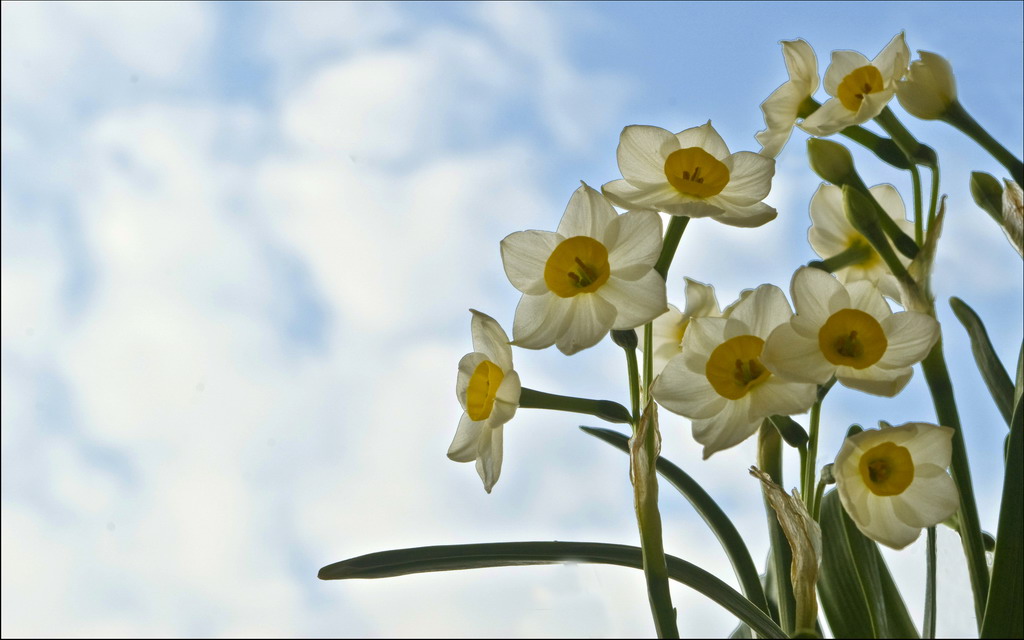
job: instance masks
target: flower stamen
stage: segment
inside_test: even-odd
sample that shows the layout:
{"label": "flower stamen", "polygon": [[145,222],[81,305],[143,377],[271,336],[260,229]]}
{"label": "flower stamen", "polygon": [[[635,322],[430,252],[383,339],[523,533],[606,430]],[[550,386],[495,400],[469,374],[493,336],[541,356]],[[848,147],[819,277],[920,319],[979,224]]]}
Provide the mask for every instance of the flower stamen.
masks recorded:
{"label": "flower stamen", "polygon": [[597,290],[608,280],[610,273],[607,250],[601,242],[587,236],[576,236],[561,242],[552,253],[545,265],[544,277],[549,290],[560,297],[567,298],[582,293],[589,293]]}

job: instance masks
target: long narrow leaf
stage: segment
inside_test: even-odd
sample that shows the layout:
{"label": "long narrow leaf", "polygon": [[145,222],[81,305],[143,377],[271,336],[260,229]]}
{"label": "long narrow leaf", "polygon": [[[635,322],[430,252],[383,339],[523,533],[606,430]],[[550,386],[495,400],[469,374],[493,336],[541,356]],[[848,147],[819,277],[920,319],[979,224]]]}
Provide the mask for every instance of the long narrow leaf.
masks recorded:
{"label": "long narrow leaf", "polygon": [[999,410],[1007,424],[1010,425],[1014,401],[1014,386],[1009,375],[996,355],[982,321],[972,308],[958,298],[952,296],[950,304],[956,316],[966,329],[970,339],[972,352],[979,370]]}
{"label": "long narrow leaf", "polygon": [[[714,500],[695,480],[676,465],[660,455],[656,463],[656,470],[687,499],[718,539],[726,553],[732,565],[741,589],[748,599],[764,612],[770,613],[759,576],[746,545],[735,526]],[[628,436],[609,429],[580,426],[581,430],[615,447],[624,452],[628,452]]]}
{"label": "long narrow leaf", "polygon": [[[795,632],[795,603],[790,575],[792,560],[791,547],[765,494],[764,500],[770,544],[767,574],[772,580],[769,590],[773,592],[781,627],[789,634]],[[766,419],[760,427],[758,443],[758,467],[770,476],[774,483],[783,486],[782,465],[781,435]]]}
{"label": "long narrow leaf", "polygon": [[820,578],[818,584],[823,608],[835,638],[918,638],[918,633],[906,609],[905,604],[875,543],[862,534],[843,509],[837,491],[833,490],[824,495],[821,507],[820,522],[823,538],[823,554]]}
{"label": "long narrow leaf", "polygon": [[1006,467],[992,572],[986,610],[981,633],[981,638],[1015,638],[1024,637],[1024,620],[1021,603],[1024,599],[1024,587],[1021,567],[1024,562],[1024,535],[1021,505],[1024,500],[1024,403],[1018,393],[1012,420],[1006,462]]}
{"label": "long narrow leaf", "polygon": [[[331,564],[320,569],[318,576],[322,580],[384,578],[425,572],[577,562],[607,564],[642,569],[643,565],[641,550],[637,547],[602,543],[556,542],[514,542],[435,546],[393,550],[374,553]],[[680,558],[668,555],[666,559],[670,578],[695,589],[735,615],[757,633],[768,638],[787,638],[782,630],[765,614],[727,584],[700,568]]]}

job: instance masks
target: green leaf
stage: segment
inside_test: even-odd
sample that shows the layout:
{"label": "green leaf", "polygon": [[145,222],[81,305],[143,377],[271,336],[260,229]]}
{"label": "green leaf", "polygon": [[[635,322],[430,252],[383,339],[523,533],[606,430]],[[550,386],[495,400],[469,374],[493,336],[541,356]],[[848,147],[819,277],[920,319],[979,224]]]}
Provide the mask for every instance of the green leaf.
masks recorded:
{"label": "green leaf", "polygon": [[[437,546],[392,550],[369,554],[328,565],[319,570],[318,577],[323,580],[384,578],[427,572],[510,566],[540,565],[573,562],[606,564],[643,569],[641,549],[636,547],[612,543],[555,542],[512,542]],[[669,577],[698,591],[728,610],[761,636],[769,638],[787,638],[782,630],[764,613],[728,585],[706,571],[682,559],[666,555]]]}
{"label": "green leaf", "polygon": [[[764,612],[769,612],[765,596],[758,573],[743,539],[731,521],[714,500],[701,486],[680,468],[660,455],[656,463],[656,470],[687,499],[718,539],[730,560],[741,588],[748,599]],[[623,452],[628,452],[628,437],[622,434],[609,429],[580,426],[582,431],[616,447]]]}
{"label": "green leaf", "polygon": [[[770,546],[767,573],[772,582],[768,589],[777,608],[781,627],[789,633],[795,632],[795,604],[790,576],[790,569],[792,562],[792,552],[788,541],[763,489],[762,491],[767,519]],[[778,485],[783,485],[781,438],[777,430],[765,419],[759,429],[758,442],[757,465]]]}
{"label": "green leaf", "polygon": [[823,555],[818,587],[823,609],[833,633],[838,638],[917,638],[918,634],[895,583],[875,543],[863,535],[846,513],[835,490],[831,490],[823,497],[820,522],[823,539]]}
{"label": "green leaf", "polygon": [[979,370],[1003,418],[1009,426],[1012,415],[1014,400],[1014,386],[1009,375],[995,353],[983,323],[973,309],[957,297],[951,297],[950,304],[956,316],[967,331],[970,338],[972,352]]}
{"label": "green leaf", "polygon": [[1024,563],[1022,516],[1021,504],[1024,500],[1024,403],[1018,395],[1012,418],[1006,461],[1006,467],[993,565],[984,619],[981,631],[981,638],[1015,638],[1024,637],[1024,609],[1021,605],[1024,600],[1024,576],[1021,568]]}

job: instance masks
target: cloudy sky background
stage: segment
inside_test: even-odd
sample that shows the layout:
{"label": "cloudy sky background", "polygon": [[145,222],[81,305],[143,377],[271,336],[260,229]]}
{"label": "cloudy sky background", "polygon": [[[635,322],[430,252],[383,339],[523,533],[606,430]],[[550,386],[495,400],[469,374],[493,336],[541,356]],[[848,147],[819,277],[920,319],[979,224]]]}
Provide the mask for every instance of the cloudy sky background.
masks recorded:
{"label": "cloudy sky background", "polygon": [[[504,278],[497,242],[517,229],[553,229],[579,179],[596,186],[618,177],[614,149],[625,124],[652,124],[676,131],[711,120],[733,150],[758,150],[752,135],[764,126],[758,105],[786,76],[778,40],[803,37],[815,47],[823,73],[831,49],[856,49],[871,58],[901,29],[911,48],[940,52],[954,64],[963,104],[998,139],[1021,157],[1022,4],[1018,3],[721,4],[25,4],[2,4],[2,635],[651,636],[653,629],[640,571],[590,566],[520,568],[339,583],[316,581],[318,567],[348,557],[394,547],[511,540],[637,541],[625,456],[575,429],[596,421],[523,409],[505,431],[505,467],[492,495],[486,495],[474,470],[444,457],[461,411],[453,393],[457,360],[471,349],[468,308],[481,309],[510,329],[518,294]],[[1021,338],[1021,261],[966,190],[970,170],[1004,171],[972,142],[944,125],[908,121],[910,128],[939,151],[950,212],[937,263],[936,290],[985,529],[996,529],[1005,429],[971,361],[965,334],[943,301],[959,294],[980,313],[1007,368],[1014,367]],[[758,230],[732,229],[704,219],[689,226],[669,278],[669,300],[682,303],[683,275],[715,285],[723,307],[743,289],[768,281],[787,289],[792,270],[814,257],[806,243],[807,203],[819,182],[806,167],[803,133],[796,133],[780,158],[770,202],[779,219]],[[685,420],[663,411],[664,453],[700,480],[746,533],[758,564],[767,551],[758,484],[745,473],[755,454],[752,440],[703,462]],[[556,393],[628,400],[621,350],[607,341],[569,359],[554,351],[513,353],[525,386]],[[921,374],[894,400],[872,399],[837,386],[824,407],[821,462],[833,456],[848,425],[935,419]],[[685,501],[667,487],[662,493],[666,548],[735,584],[726,556]],[[958,583],[967,579],[957,537],[940,529],[939,633],[972,635],[973,614]],[[725,635],[736,621],[697,593],[673,587],[684,636]],[[923,543],[887,554],[915,620],[922,618]],[[893,182],[909,200],[909,178],[857,154],[867,183]]]}

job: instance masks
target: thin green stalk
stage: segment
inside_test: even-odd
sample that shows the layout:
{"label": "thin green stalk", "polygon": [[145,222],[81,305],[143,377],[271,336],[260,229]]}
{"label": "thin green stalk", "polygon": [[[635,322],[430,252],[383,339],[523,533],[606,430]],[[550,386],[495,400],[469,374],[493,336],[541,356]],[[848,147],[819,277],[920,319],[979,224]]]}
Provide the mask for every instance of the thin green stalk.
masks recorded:
{"label": "thin green stalk", "polygon": [[935,639],[936,606],[936,530],[933,526],[927,528],[927,552],[925,606],[922,630],[923,638],[930,639]]}
{"label": "thin green stalk", "polygon": [[654,359],[653,348],[653,326],[651,322],[644,325],[644,366],[643,403],[646,405],[650,398],[649,394],[651,386],[653,382],[653,363]]}
{"label": "thin green stalk", "polygon": [[667,279],[667,274],[681,238],[690,218],[685,216],[671,216],[664,238],[662,251],[656,263],[654,268],[662,277]]}
{"label": "thin green stalk", "polygon": [[922,186],[920,172],[916,165],[912,165],[909,169],[911,174],[913,191],[914,209],[915,240],[919,247],[923,242],[923,225]]}
{"label": "thin green stalk", "polygon": [[[774,589],[777,596],[777,603],[780,626],[791,635],[795,629],[795,604],[790,576],[790,570],[792,559],[792,552],[774,510],[765,495],[764,503],[768,524],[770,547],[769,563],[773,564],[774,570],[767,573],[775,579]],[[770,476],[773,482],[783,487],[781,439],[777,429],[765,419],[760,429],[758,440],[758,467]]]}
{"label": "thin green stalk", "polygon": [[928,229],[932,228],[935,222],[937,211],[937,206],[939,197],[940,181],[940,170],[937,162],[931,167],[932,173],[930,201],[928,220]]}
{"label": "thin green stalk", "polygon": [[520,402],[520,408],[534,408],[563,411],[591,415],[613,423],[632,423],[632,417],[627,409],[621,405],[612,401],[587,399],[547,393],[523,387],[521,391]]}
{"label": "thin green stalk", "polygon": [[959,503],[960,533],[970,575],[979,630],[984,617],[989,583],[989,572],[986,561],[979,518],[972,485],[965,441],[953,394],[953,389],[942,348],[941,337],[921,364],[934,404],[939,424],[953,428],[951,474],[959,492]]}
{"label": "thin green stalk", "polygon": [[814,504],[812,488],[815,484],[818,437],[821,407],[820,399],[812,405],[810,413],[809,436],[806,460],[801,474],[802,478],[801,484],[804,488],[803,499],[809,513],[814,511]]}
{"label": "thin green stalk", "polygon": [[639,420],[640,414],[640,404],[638,362],[635,349],[624,349],[626,354],[632,412],[634,421]]}
{"label": "thin green stalk", "polygon": [[1024,164],[989,134],[962,106],[958,101],[954,101],[947,109],[941,119],[967,135],[981,146],[1001,164],[1007,169],[1013,179],[1020,185],[1024,180]]}
{"label": "thin green stalk", "polygon": [[809,262],[808,266],[831,272],[833,273],[847,266],[855,264],[859,264],[863,262],[873,254],[871,248],[867,243],[857,240],[852,243],[848,248],[837,254],[825,260]]}
{"label": "thin green stalk", "polygon": [[820,522],[820,516],[821,504],[825,488],[827,484],[823,478],[818,481],[814,494],[813,510],[810,512],[811,516],[816,522]]}

